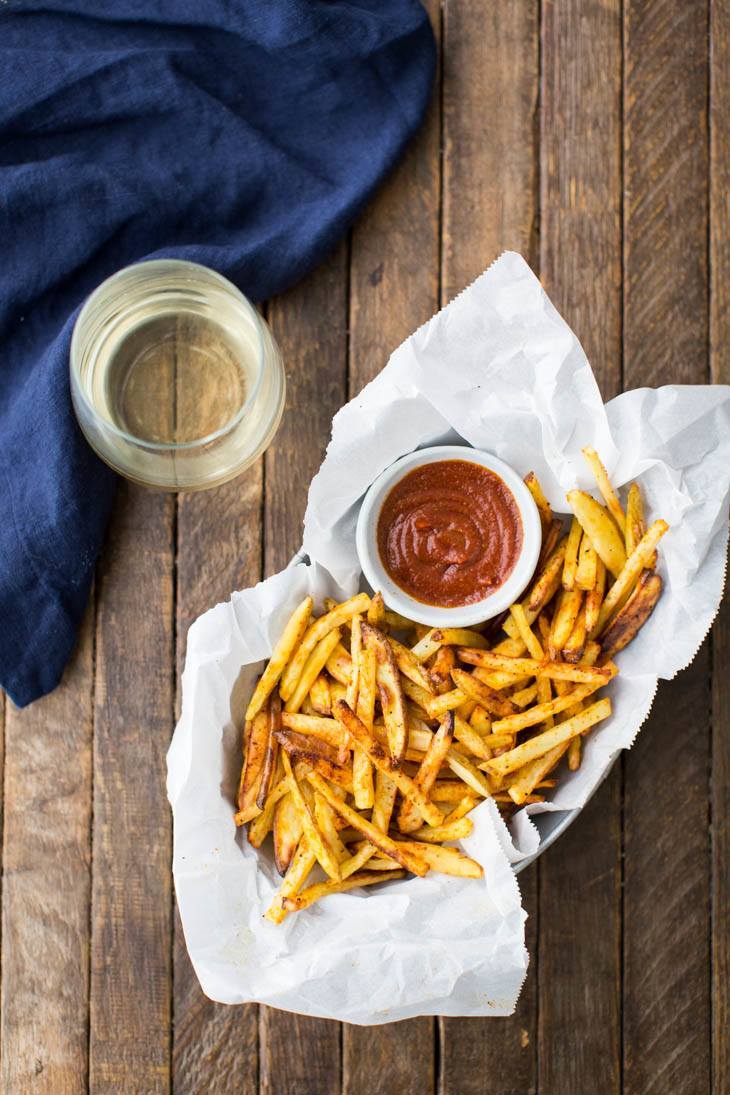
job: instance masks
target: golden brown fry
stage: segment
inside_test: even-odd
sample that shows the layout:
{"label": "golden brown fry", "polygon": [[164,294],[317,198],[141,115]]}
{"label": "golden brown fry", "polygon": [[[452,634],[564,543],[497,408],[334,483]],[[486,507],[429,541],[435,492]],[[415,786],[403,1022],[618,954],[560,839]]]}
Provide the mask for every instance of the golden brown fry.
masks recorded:
{"label": "golden brown fry", "polygon": [[640,575],[636,588],[629,599],[615,616],[602,636],[602,650],[605,658],[611,658],[622,649],[633,639],[652,613],[661,594],[663,585],[661,577],[654,571],[645,571]]}
{"label": "golden brown fry", "polygon": [[504,776],[564,743],[609,716],[611,712],[611,701],[607,697],[597,701],[589,707],[562,723],[532,738],[506,753],[487,762],[489,771],[500,776]]}
{"label": "golden brown fry", "polygon": [[[358,716],[368,729],[372,729],[374,717],[377,666],[375,650],[361,644],[358,655],[358,676],[360,685],[359,689],[357,709]],[[355,804],[358,809],[369,809],[374,805],[374,788],[372,767],[366,755],[356,749],[353,758],[353,789]]]}
{"label": "golden brown fry", "polygon": [[276,685],[293,653],[302,639],[307,628],[313,604],[312,598],[307,596],[295,609],[286,625],[280,638],[274,647],[268,664],[257,684],[247,709],[245,718],[248,723],[263,707],[269,695]]}
{"label": "golden brown fry", "polygon": [[303,830],[300,816],[291,794],[287,793],[277,804],[273,822],[274,850],[275,863],[278,871],[281,875],[285,875],[292,861],[301,838]]}
{"label": "golden brown fry", "polygon": [[469,754],[485,760],[491,758],[491,750],[486,744],[484,739],[479,733],[457,714],[454,714],[454,734],[458,742],[465,746]]}
{"label": "golden brown fry", "polygon": [[563,522],[558,518],[553,518],[548,529],[544,534],[537,565],[537,572],[540,573],[545,563],[555,549],[563,531]]}
{"label": "golden brown fry", "polygon": [[607,681],[601,680],[600,684],[584,684],[555,697],[548,702],[535,705],[506,718],[493,723],[493,734],[512,734],[539,724],[550,716],[564,712],[572,706],[595,692],[597,688],[602,687]]}
{"label": "golden brown fry", "polygon": [[335,854],[340,864],[349,858],[349,853],[341,839],[338,830],[338,823],[342,820],[335,812],[328,801],[320,794],[315,791],[314,802],[314,814],[317,825],[324,838]]}
{"label": "golden brown fry", "polygon": [[[450,712],[443,719],[436,733],[432,737],[414,782],[423,793],[428,795],[439,773],[453,740],[454,732],[454,716]],[[404,797],[398,816],[398,827],[402,833],[413,832],[421,826],[419,811],[410,799]]]}
{"label": "golden brown fry", "polygon": [[349,705],[353,710],[357,710],[359,678],[361,663],[362,637],[361,616],[357,612],[351,619],[351,645],[350,649],[351,661],[350,677],[347,685],[346,698]]}
{"label": "golden brown fry", "polygon": [[597,622],[591,635],[591,639],[600,635],[613,615],[623,606],[640,574],[651,559],[658,543],[669,527],[664,520],[659,519],[653,522],[627,561],[623,569],[604,599]]}
{"label": "golden brown fry", "polygon": [[266,913],[265,918],[277,924],[282,922],[288,914],[283,902],[289,896],[296,893],[301,887],[316,863],[316,858],[307,844],[306,837],[303,836],[290,867],[279,890],[275,896],[270,907]]}
{"label": "golden brown fry", "polygon": [[311,772],[308,778],[315,789],[327,799],[336,812],[340,814],[348,824],[363,834],[371,844],[399,862],[404,867],[412,873],[423,876],[428,872],[428,866],[423,858],[410,853],[403,849],[391,838],[333,794],[332,789],[317,773]]}
{"label": "golden brown fry", "polygon": [[[341,644],[338,644],[328,660],[326,664],[327,671],[334,680],[338,688],[344,688],[343,694],[344,695],[349,682],[352,669],[352,661],[350,655]],[[331,683],[331,690],[332,702],[334,702],[336,689]]]}
{"label": "golden brown fry", "polygon": [[594,586],[586,595],[586,631],[589,636],[597,624],[605,592],[606,580],[606,569],[601,559],[597,557],[596,570],[596,578]]}
{"label": "golden brown fry", "polygon": [[317,883],[305,889],[295,896],[283,898],[283,903],[287,912],[298,911],[307,907],[324,897],[362,887],[403,877],[404,871],[397,869],[383,872],[367,872],[355,873],[345,880],[324,882]]}
{"label": "golden brown fry", "polygon": [[451,676],[451,670],[455,667],[456,661],[455,649],[451,646],[441,646],[434,657],[430,668],[429,676],[436,694],[442,694],[449,691],[452,687]]}
{"label": "golden brown fry", "polygon": [[582,748],[582,740],[580,735],[570,740],[568,751],[568,766],[569,770],[574,771],[580,768]]}
{"label": "golden brown fry", "polygon": [[278,734],[278,739],[286,753],[296,761],[304,762],[308,766],[314,768],[318,773],[349,792],[353,790],[351,772],[338,763],[338,755],[324,742],[313,737],[307,737],[292,731],[283,731]]}
{"label": "golden brown fry", "polygon": [[367,613],[367,622],[372,626],[384,630],[386,626],[386,617],[383,597],[381,592],[377,592],[371,600]]}
{"label": "golden brown fry", "polygon": [[545,563],[529,594],[525,607],[534,614],[533,619],[537,616],[542,609],[551,599],[561,583],[562,574],[567,544],[565,539],[559,543]]}
{"label": "golden brown fry", "polygon": [[260,783],[256,799],[256,803],[259,808],[263,808],[272,785],[278,752],[278,743],[274,734],[281,729],[281,700],[278,692],[274,691],[269,697],[267,704],[267,731],[266,746]]}
{"label": "golden brown fry", "polygon": [[318,715],[325,717],[331,716],[331,697],[329,680],[325,673],[321,673],[314,682],[310,690],[309,698],[313,708]]}
{"label": "golden brown fry", "polygon": [[410,649],[391,636],[387,638],[395,656],[398,669],[404,676],[429,693],[433,693],[435,690],[428,671],[414,656]]}
{"label": "golden brown fry", "polygon": [[456,805],[452,811],[444,818],[444,825],[449,825],[453,822],[467,815],[477,805],[479,800],[474,795],[465,795]]}
{"label": "golden brown fry", "polygon": [[491,733],[492,721],[485,709],[481,705],[477,704],[469,720],[472,727],[482,736]]}
{"label": "golden brown fry", "polygon": [[511,666],[515,673],[538,677],[543,676],[553,679],[572,681],[580,683],[606,683],[610,678],[612,671],[606,667],[588,667],[545,660],[541,662],[533,659],[523,658],[510,659],[492,652],[459,648],[458,655],[462,661],[489,669],[507,669]]}
{"label": "golden brown fry", "polygon": [[562,650],[563,657],[566,661],[574,663],[580,661],[583,653],[587,638],[586,629],[586,612],[585,603],[581,606],[570,635]]}
{"label": "golden brown fry", "polygon": [[572,591],[574,587],[578,556],[583,531],[576,517],[573,517],[571,523],[566,545],[565,557],[563,566],[562,583],[564,590]]}
{"label": "golden brown fry", "polygon": [[433,805],[412,779],[399,770],[397,766],[344,701],[338,701],[335,706],[336,716],[346,729],[357,746],[366,752],[373,765],[391,778],[403,795],[412,800],[428,825],[438,825],[442,820],[442,812]]}
{"label": "golden brown fry", "polygon": [[460,877],[477,879],[483,877],[483,870],[480,864],[455,847],[429,844],[420,841],[398,841],[407,848],[421,855],[431,869],[439,873]]}
{"label": "golden brown fry", "polygon": [[[377,661],[377,672],[376,677],[391,756],[396,766],[404,759],[408,739],[407,720],[404,696],[394,653],[387,637],[366,623],[363,627],[363,638],[368,649],[374,650]],[[337,704],[337,710],[341,709],[341,705]]]}
{"label": "golden brown fry", "polygon": [[412,650],[413,656],[421,663],[426,661],[436,653],[441,646],[446,645],[454,646],[461,645],[469,645],[479,648],[485,648],[489,645],[483,635],[470,629],[452,627],[454,628],[433,628],[420,640]]}
{"label": "golden brown fry", "polygon": [[530,657],[537,659],[542,660],[544,653],[542,646],[539,640],[532,630],[527,614],[522,604],[513,604],[510,609],[510,613],[521,638]]}
{"label": "golden brown fry", "polygon": [[413,629],[415,625],[414,622],[396,612],[386,608],[385,611],[385,622],[390,630],[401,631],[408,631]]}
{"label": "golden brown fry", "polygon": [[433,844],[440,844],[446,841],[461,839],[470,835],[473,829],[473,822],[468,817],[462,817],[448,825],[444,824],[436,828],[421,827],[414,832],[413,836],[420,841]]}
{"label": "golden brown fry", "polygon": [[286,730],[291,730],[306,735],[310,735],[321,740],[338,749],[348,745],[348,739],[341,726],[333,717],[310,716],[299,713],[293,714],[282,712],[282,727]]}
{"label": "golden brown fry", "polygon": [[558,603],[552,623],[549,642],[549,650],[551,659],[555,660],[556,656],[560,653],[567,642],[573,630],[582,604],[583,596],[582,591],[564,589],[558,598]]}
{"label": "golden brown fry", "polygon": [[366,593],[360,593],[320,617],[311,624],[281,677],[280,691],[283,701],[288,701],[294,692],[308,659],[318,644],[332,631],[338,628],[356,613],[366,612],[370,604],[370,598]]}
{"label": "golden brown fry", "polygon": [[[288,784],[286,778],[281,778],[272,789],[260,813],[250,822],[247,837],[249,843],[254,847],[260,847],[268,834],[272,829],[275,811],[277,804],[284,795],[288,794]],[[234,821],[239,825],[238,815],[234,816]]]}
{"label": "golden brown fry", "polygon": [[[294,774],[288,754],[284,751],[283,758],[285,772],[289,783],[289,790],[298,813],[307,842],[326,874],[331,878],[336,880],[340,878],[339,862],[334,851],[320,832],[316,824],[310,807]],[[317,779],[324,784],[324,780],[320,776],[315,774]],[[335,795],[331,792],[331,797],[336,799]]]}
{"label": "golden brown fry", "polygon": [[245,758],[237,797],[238,813],[242,824],[254,818],[260,811],[256,801],[265,761],[268,737],[268,714],[266,710],[259,710],[247,727],[245,736],[246,740]]}
{"label": "golden brown fry", "polygon": [[537,685],[534,683],[513,693],[510,697],[512,703],[517,707],[521,709],[526,707],[535,700],[537,692]]}
{"label": "golden brown fry", "polygon": [[583,454],[594,476],[596,483],[609,511],[616,522],[623,535],[626,530],[626,519],[617,495],[610,481],[607,471],[595,449],[589,446],[582,449]]}
{"label": "golden brown fry", "polygon": [[442,803],[459,803],[465,796],[473,797],[472,789],[459,779],[438,779],[432,788],[430,796],[432,801]]}
{"label": "golden brown fry", "polygon": [[625,539],[627,556],[631,555],[642,538],[646,530],[645,528],[644,507],[640,489],[637,483],[632,483],[629,489],[627,500],[626,523],[626,532]]}
{"label": "golden brown fry", "polygon": [[543,537],[547,535],[549,529],[552,523],[552,510],[535,473],[532,471],[525,476],[524,481],[534,500],[540,515]]}
{"label": "golden brown fry", "polygon": [[618,576],[626,561],[626,557],[623,537],[610,513],[590,495],[580,490],[572,490],[567,494],[567,499],[588,538],[607,568],[614,576]]}
{"label": "golden brown fry", "polygon": [[542,782],[545,775],[554,769],[568,750],[570,742],[564,742],[548,752],[525,765],[512,775],[512,782],[508,789],[508,793],[515,804],[520,806],[526,803],[534,789]]}
{"label": "golden brown fry", "polygon": [[382,771],[376,771],[375,796],[371,817],[372,824],[381,831],[388,832],[397,793],[397,787],[391,778]]}
{"label": "golden brown fry", "polygon": [[575,576],[575,587],[586,592],[595,588],[598,556],[589,539],[584,535],[581,541],[579,552],[578,563]]}
{"label": "golden brown fry", "polygon": [[297,713],[306,699],[312,685],[324,667],[334,650],[338,646],[340,637],[340,630],[336,628],[328,633],[320,640],[312,651],[302,669],[294,689],[287,700],[284,709],[289,713]]}
{"label": "golden brown fry", "polygon": [[451,673],[458,690],[472,698],[490,714],[499,717],[504,717],[513,713],[515,709],[510,699],[501,697],[483,681],[482,674],[477,672],[471,673],[461,669],[456,669]]}
{"label": "golden brown fry", "polygon": [[493,789],[485,776],[473,762],[452,748],[447,755],[446,760],[449,767],[468,787],[482,797],[490,797]]}

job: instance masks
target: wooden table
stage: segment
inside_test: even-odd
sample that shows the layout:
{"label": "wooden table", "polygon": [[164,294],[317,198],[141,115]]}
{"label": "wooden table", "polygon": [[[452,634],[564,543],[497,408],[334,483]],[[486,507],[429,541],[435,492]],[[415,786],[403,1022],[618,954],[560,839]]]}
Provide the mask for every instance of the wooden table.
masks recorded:
{"label": "wooden table", "polygon": [[2,1073],[5,1092],[155,1092],[408,1093],[701,1093],[730,1091],[730,614],[726,611],[690,668],[663,687],[638,741],[566,836],[519,879],[529,919],[530,972],[514,1017],[496,1020],[421,1019],[366,1030],[255,1007],[221,1007],[204,999],[188,961],[171,888],[171,821],[164,788],[166,751],[175,721],[187,626],[202,610],[284,565],[299,543],[307,485],[320,462],[334,411],[379,371],[396,345],[508,247],[523,252],[584,344],[605,397],[648,383],[730,381],[730,140],[730,9],[702,0],[446,0],[429,2],[441,50],[441,73],[425,127],[397,170],[333,256],[303,283],[268,304],[267,315],[284,352],[289,379],[288,407],[277,441],[256,468],[221,490],[175,498],[122,485],[81,640],[61,688],[22,713],[6,702],[4,714],[4,872],[2,880]]}

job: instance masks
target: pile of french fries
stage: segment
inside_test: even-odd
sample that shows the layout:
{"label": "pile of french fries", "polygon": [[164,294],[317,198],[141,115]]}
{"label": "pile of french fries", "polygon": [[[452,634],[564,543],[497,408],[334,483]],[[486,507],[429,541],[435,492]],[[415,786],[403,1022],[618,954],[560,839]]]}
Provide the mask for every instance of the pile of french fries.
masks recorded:
{"label": "pile of french fries", "polygon": [[[452,844],[472,832],[471,809],[489,797],[505,812],[543,800],[564,757],[570,770],[580,767],[583,736],[612,713],[610,698],[597,695],[618,672],[612,659],[638,632],[659,599],[663,583],[655,570],[657,544],[669,526],[660,518],[645,530],[642,496],[636,483],[628,488],[625,511],[595,450],[584,450],[604,503],[581,490],[566,495],[573,514],[569,527],[553,514],[534,473],[525,479],[541,515],[543,542],[536,573],[524,597],[499,619],[474,628],[425,628],[386,609],[381,594],[360,593],[341,604],[326,601],[324,614],[314,619],[312,598],[306,597],[291,616],[254,691],[246,713],[243,762],[235,821],[248,827],[248,841],[257,848],[273,832],[274,857],[283,882],[266,916],[274,923],[328,895],[430,870],[468,878],[482,877],[482,867]],[[317,864],[324,872],[321,881],[308,881]]]}

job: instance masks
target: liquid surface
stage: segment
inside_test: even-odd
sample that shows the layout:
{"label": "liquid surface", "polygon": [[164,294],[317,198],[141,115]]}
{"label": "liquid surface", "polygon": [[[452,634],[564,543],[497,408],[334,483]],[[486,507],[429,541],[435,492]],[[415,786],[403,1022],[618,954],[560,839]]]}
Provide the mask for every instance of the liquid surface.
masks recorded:
{"label": "liquid surface", "polygon": [[198,441],[228,426],[245,402],[248,388],[247,373],[251,373],[250,348],[237,345],[226,328],[208,317],[172,312],[148,319],[108,345],[96,361],[97,385],[102,386],[108,415],[115,425],[142,441],[160,443],[182,443]]}
{"label": "liquid surface", "polygon": [[462,606],[482,600],[504,583],[514,568],[521,551],[523,539],[522,521],[513,494],[498,475],[474,463],[463,460],[445,460],[424,465],[408,473],[389,492],[380,511],[377,528],[378,551],[387,573],[402,590],[423,603],[445,607]]}

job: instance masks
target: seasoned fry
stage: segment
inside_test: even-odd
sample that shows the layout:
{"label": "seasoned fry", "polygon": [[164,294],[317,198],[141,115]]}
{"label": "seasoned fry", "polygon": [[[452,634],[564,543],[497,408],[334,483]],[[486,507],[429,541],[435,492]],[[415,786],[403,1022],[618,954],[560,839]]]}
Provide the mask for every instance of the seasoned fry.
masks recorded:
{"label": "seasoned fry", "polygon": [[[452,743],[454,734],[454,717],[452,713],[445,715],[435,735],[433,735],[414,781],[416,785],[424,794],[428,795],[437,777]],[[420,827],[421,821],[419,813],[414,803],[409,798],[404,798],[398,816],[398,827],[402,833],[412,832]]]}
{"label": "seasoned fry", "polygon": [[529,762],[512,775],[513,781],[508,788],[509,796],[516,805],[523,805],[536,787],[540,784],[546,774],[553,770],[568,750],[570,742],[564,742],[544,754]]}
{"label": "seasoned fry", "polygon": [[350,651],[351,663],[350,675],[346,692],[346,701],[353,710],[357,710],[359,679],[361,664],[362,638],[361,616],[357,613],[351,617],[351,647]]}
{"label": "seasoned fry", "polygon": [[429,868],[422,857],[411,853],[404,849],[391,838],[333,794],[332,790],[325,781],[316,773],[312,772],[308,777],[313,786],[348,823],[364,835],[370,843],[398,862],[410,872],[423,877]]}
{"label": "seasoned fry", "polygon": [[274,848],[275,864],[280,874],[285,875],[292,861],[303,832],[300,816],[291,794],[287,791],[276,806],[273,822]]}
{"label": "seasoned fry", "polygon": [[473,822],[468,817],[462,817],[451,823],[434,828],[420,827],[413,835],[417,840],[429,843],[442,843],[448,840],[461,839],[469,835],[473,829]]}
{"label": "seasoned fry", "polygon": [[596,566],[596,578],[594,586],[586,595],[585,608],[585,617],[586,631],[589,636],[597,624],[605,591],[606,581],[606,569],[601,559],[597,557]]}
{"label": "seasoned fry", "polygon": [[[386,636],[366,623],[363,627],[363,638],[368,649],[374,650],[377,661],[376,677],[391,756],[394,764],[398,766],[404,758],[408,737],[405,702],[398,669],[393,651]],[[336,704],[337,711],[341,709],[341,704]]]}
{"label": "seasoned fry", "polygon": [[[373,727],[376,692],[376,681],[377,667],[375,650],[361,644],[358,655],[358,672],[359,688],[357,704],[357,715],[369,730]],[[372,767],[368,758],[362,751],[355,750],[353,757],[353,789],[355,804],[358,809],[367,809],[373,806],[375,792],[374,788]]]}
{"label": "seasoned fry", "polygon": [[429,693],[433,693],[435,690],[429,672],[415,657],[410,649],[391,636],[387,636],[388,641],[393,651],[399,671],[406,677]]}
{"label": "seasoned fry", "polygon": [[344,701],[338,701],[335,705],[335,714],[358,746],[366,752],[373,765],[391,778],[403,795],[412,800],[426,822],[430,825],[438,825],[442,820],[442,812],[432,804],[412,779],[399,769]]}
{"label": "seasoned fry", "polygon": [[371,600],[370,606],[367,611],[367,622],[372,626],[383,630],[387,626],[386,621],[386,615],[383,597],[381,592],[377,592]]}
{"label": "seasoned fry", "polygon": [[263,808],[272,785],[278,752],[278,743],[275,736],[277,731],[281,729],[281,700],[278,692],[272,692],[267,703],[267,731],[266,746],[261,779],[257,795],[256,802],[259,809]]}
{"label": "seasoned fry", "polygon": [[290,867],[279,890],[266,913],[265,918],[275,923],[282,923],[288,912],[284,905],[284,900],[289,896],[298,892],[316,863],[316,858],[309,847],[305,837],[303,836]]}
{"label": "seasoned fry", "polygon": [[[340,879],[339,863],[335,852],[330,846],[318,829],[307,802],[293,771],[288,754],[284,751],[283,758],[285,772],[288,780],[290,793],[300,819],[303,831],[306,836],[307,842],[326,874],[333,879]],[[319,775],[315,777],[324,784]]]}
{"label": "seasoned fry", "polygon": [[352,778],[349,771],[338,763],[338,755],[324,742],[313,737],[307,737],[292,731],[282,731],[277,736],[280,744],[286,753],[296,761],[303,761],[331,781],[344,788],[348,791],[352,791]]}
{"label": "seasoned fry", "polygon": [[588,538],[610,573],[617,577],[626,562],[626,556],[623,538],[614,520],[608,511],[590,495],[578,489],[568,492],[567,500]]}
{"label": "seasoned fry", "polygon": [[396,871],[355,873],[346,880],[323,882],[312,885],[295,896],[282,898],[287,912],[298,911],[331,894],[345,892],[349,890],[375,884],[384,881],[402,877],[404,873],[401,869]]}
{"label": "seasoned fry", "polygon": [[597,622],[590,637],[599,636],[612,616],[619,610],[627,599],[642,570],[646,567],[653,555],[659,540],[670,528],[664,520],[658,518],[649,528],[627,561],[623,569],[604,599]]}
{"label": "seasoned fry", "polygon": [[467,787],[475,791],[482,797],[490,797],[492,790],[487,779],[477,766],[466,757],[452,749],[447,753],[446,762],[451,769]]}
{"label": "seasoned fry", "polygon": [[456,666],[456,656],[453,646],[441,646],[434,657],[430,668],[429,675],[433,688],[438,695],[449,691],[452,687],[451,678],[451,670]]}
{"label": "seasoned fry", "polygon": [[453,822],[465,816],[477,805],[479,800],[474,795],[465,795],[456,805],[452,811],[444,818],[444,825],[447,826]]}
{"label": "seasoned fry", "polygon": [[534,500],[540,515],[543,537],[545,537],[552,523],[552,510],[535,473],[531,471],[525,476],[524,481]]}
{"label": "seasoned fry", "polygon": [[245,717],[246,722],[250,722],[263,707],[269,695],[276,685],[293,653],[302,639],[307,628],[313,605],[312,597],[307,596],[295,609],[273,650],[268,664],[257,684],[248,706]]}
{"label": "seasoned fry", "polygon": [[415,626],[414,622],[396,612],[386,608],[385,611],[385,622],[390,630],[401,631],[413,630]]}
{"label": "seasoned fry", "polygon": [[583,595],[581,591],[564,589],[559,598],[552,624],[549,642],[549,650],[551,659],[555,659],[567,642],[574,628],[582,605]]}
{"label": "seasoned fry", "polygon": [[[255,847],[260,847],[273,826],[275,811],[277,804],[284,795],[288,794],[288,784],[286,778],[281,778],[272,789],[261,812],[251,821],[248,830],[248,842]],[[237,825],[241,824],[238,819],[238,815],[234,815],[234,819]]]}
{"label": "seasoned fry", "polygon": [[462,661],[489,669],[507,669],[511,666],[515,672],[525,675],[586,683],[605,683],[610,679],[611,670],[606,667],[587,667],[577,666],[545,660],[541,662],[533,659],[521,658],[511,659],[491,652],[461,648],[457,654]]}
{"label": "seasoned fry", "polygon": [[538,558],[537,569],[538,573],[541,571],[545,563],[552,553],[557,545],[563,530],[563,526],[562,521],[558,518],[553,518],[548,529],[544,534],[541,550]]}
{"label": "seasoned fry", "polygon": [[293,714],[282,712],[281,720],[282,726],[285,730],[291,730],[306,735],[310,735],[319,739],[338,749],[348,744],[348,739],[337,720],[332,717],[310,716],[299,713]]}
{"label": "seasoned fry", "polygon": [[504,776],[569,740],[609,716],[611,712],[611,702],[609,698],[602,698],[581,712],[562,723],[532,738],[506,753],[487,762],[489,771],[497,775]]}
{"label": "seasoned fry", "polygon": [[632,483],[629,489],[627,499],[625,540],[627,557],[631,555],[642,538],[646,530],[645,528],[644,507],[640,489],[637,483]]}
{"label": "seasoned fry", "polygon": [[579,735],[571,739],[568,749],[568,764],[569,770],[574,771],[580,767],[582,750],[582,737]]}
{"label": "seasoned fry", "polygon": [[441,646],[446,645],[454,646],[459,645],[468,645],[480,648],[485,648],[489,645],[483,635],[473,630],[462,628],[433,628],[412,648],[412,653],[418,662],[425,662],[436,653]]}
{"label": "seasoned fry", "polygon": [[243,824],[252,819],[261,811],[256,802],[260,783],[263,773],[267,748],[269,729],[268,714],[266,710],[258,710],[251,723],[247,725],[245,736],[246,745],[244,765],[242,771],[237,800],[239,824]]}
{"label": "seasoned fry", "polygon": [[611,483],[607,472],[596,450],[591,447],[583,447],[582,452],[596,480],[597,485],[609,511],[616,522],[622,534],[626,532],[626,519],[617,495]]}
{"label": "seasoned fry", "polygon": [[602,636],[602,650],[605,658],[611,658],[622,649],[633,639],[652,613],[661,594],[663,585],[661,577],[653,571],[643,571],[634,592],[629,599],[615,616]]}
{"label": "seasoned fry", "polygon": [[555,715],[565,711],[594,692],[606,682],[602,680],[600,685],[596,684],[585,684],[556,697],[545,703],[538,704],[508,717],[494,722],[492,728],[494,734],[511,734],[539,724],[551,715]]}
{"label": "seasoned fry", "polygon": [[470,723],[480,735],[485,735],[491,733],[492,721],[490,717],[482,706],[477,704],[474,709],[470,718]]}
{"label": "seasoned fry", "polygon": [[280,690],[282,698],[286,703],[293,694],[307,661],[317,645],[332,631],[338,628],[356,613],[367,612],[371,601],[367,594],[360,593],[320,617],[309,627],[281,677]]}
{"label": "seasoned fry", "polygon": [[587,637],[586,632],[586,609],[584,603],[581,607],[574,624],[573,629],[569,637],[562,650],[563,657],[566,661],[574,663],[581,660]]}
{"label": "seasoned fry", "polygon": [[320,716],[327,717],[331,715],[331,695],[329,681],[325,674],[321,673],[314,682],[310,690],[309,698],[313,708]]}
{"label": "seasoned fry", "polygon": [[315,819],[319,830],[336,856],[340,864],[349,858],[348,850],[339,836],[337,823],[340,819],[335,813],[329,802],[319,793],[315,791],[314,800]]}
{"label": "seasoned fry", "polygon": [[556,547],[545,563],[543,569],[532,587],[525,606],[533,615],[534,620],[542,609],[552,598],[561,582],[567,544],[566,540],[562,540]]}
{"label": "seasoned fry", "polygon": [[340,630],[335,628],[323,637],[317,644],[309,656],[303,668],[293,691],[287,700],[285,706],[286,713],[294,713],[298,712],[306,698],[312,685],[324,667],[340,640]]}
{"label": "seasoned fry", "polygon": [[575,588],[586,592],[592,590],[596,584],[596,580],[598,556],[589,539],[584,535],[581,541],[579,552],[578,563],[575,576]]}
{"label": "seasoned fry", "polygon": [[574,587],[578,556],[583,531],[576,517],[571,520],[570,530],[567,539],[565,557],[563,566],[562,583],[564,590],[572,591]]}
{"label": "seasoned fry", "polygon": [[476,701],[491,715],[499,717],[505,717],[514,712],[515,708],[510,699],[501,697],[485,682],[484,677],[488,678],[490,674],[483,674],[480,669],[470,673],[461,669],[456,669],[451,673],[459,691]]}
{"label": "seasoned fry", "polygon": [[524,607],[522,604],[515,604],[511,606],[510,611],[512,617],[527,651],[532,658],[542,660],[544,654],[542,646],[539,640],[532,630],[531,625]]}
{"label": "seasoned fry", "polygon": [[[327,671],[338,685],[346,689],[349,684],[352,667],[352,660],[349,654],[341,644],[338,644],[328,660],[326,664]],[[334,701],[335,695],[335,688],[331,685],[331,691],[332,701]]]}
{"label": "seasoned fry", "polygon": [[439,873],[466,878],[483,878],[483,869],[476,861],[467,856],[457,848],[409,840],[398,842],[409,849],[421,855],[431,869]]}

